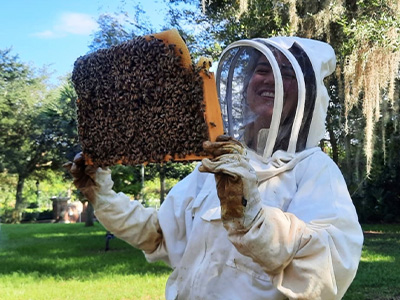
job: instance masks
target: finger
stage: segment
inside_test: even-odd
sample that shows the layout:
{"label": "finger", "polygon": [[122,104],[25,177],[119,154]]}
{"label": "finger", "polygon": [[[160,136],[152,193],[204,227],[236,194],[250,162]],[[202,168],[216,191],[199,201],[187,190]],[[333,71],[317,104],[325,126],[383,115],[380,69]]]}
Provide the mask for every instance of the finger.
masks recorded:
{"label": "finger", "polygon": [[227,135],[219,135],[216,139],[217,142],[222,142],[227,141],[234,140],[231,136]]}
{"label": "finger", "polygon": [[204,164],[205,159],[203,159],[198,169],[201,172],[206,172],[213,173],[207,165],[208,164]]}
{"label": "finger", "polygon": [[73,164],[73,163],[69,161],[69,162],[63,164],[62,167],[68,170],[69,172],[71,168]]}
{"label": "finger", "polygon": [[230,143],[238,145],[239,147],[243,147],[242,143],[230,136],[225,135],[221,135],[216,138],[216,142],[230,142]]}
{"label": "finger", "polygon": [[87,166],[86,166],[85,170],[85,174],[92,178],[93,180],[97,171],[98,167],[93,166],[89,165]]}
{"label": "finger", "polygon": [[217,168],[220,164],[219,162],[215,162],[210,160],[211,159],[206,158],[202,160],[200,165],[199,167],[199,171],[202,172],[214,173],[215,174],[220,172]]}
{"label": "finger", "polygon": [[84,164],[85,160],[84,156],[82,152],[80,152],[76,154],[73,161],[76,164]]}
{"label": "finger", "polygon": [[222,160],[211,160],[207,158],[206,158],[204,159],[203,159],[200,166],[199,167],[199,171],[202,172],[206,172],[211,173],[232,176],[230,177],[237,178],[238,176],[239,175],[235,173],[234,170],[237,164],[236,163],[231,161],[228,164],[226,161]]}
{"label": "finger", "polygon": [[76,178],[80,178],[85,175],[84,169],[85,171],[85,165],[81,165],[74,163],[73,163],[70,169],[70,172],[72,176]]}
{"label": "finger", "polygon": [[203,149],[209,154],[214,156],[215,157],[225,154],[243,154],[244,150],[243,146],[239,143],[229,141],[225,142],[215,142],[205,141],[203,144]]}
{"label": "finger", "polygon": [[87,192],[87,191],[92,189],[90,188],[96,185],[94,181],[89,177],[87,176],[85,176],[75,180],[74,181],[75,186],[83,192]]}

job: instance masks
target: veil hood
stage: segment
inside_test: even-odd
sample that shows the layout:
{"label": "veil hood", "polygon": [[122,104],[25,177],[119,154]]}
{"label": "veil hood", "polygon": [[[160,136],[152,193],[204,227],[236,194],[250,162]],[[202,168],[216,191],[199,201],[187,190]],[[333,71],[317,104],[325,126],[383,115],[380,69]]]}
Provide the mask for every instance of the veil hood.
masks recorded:
{"label": "veil hood", "polygon": [[[217,89],[222,111],[225,129],[228,134],[239,140],[246,142],[246,127],[250,126],[256,117],[246,105],[246,88],[253,71],[257,55],[263,55],[267,58],[273,73],[275,85],[275,89],[272,118],[264,143],[258,153],[265,162],[277,151],[293,155],[304,150],[316,147],[325,134],[325,122],[329,101],[329,96],[323,80],[335,70],[336,60],[334,51],[330,45],[320,41],[296,37],[275,37],[267,39],[240,40],[229,45],[222,54],[218,66],[216,75]],[[288,60],[295,75],[298,96],[296,110],[289,122],[290,126],[284,130],[282,113],[287,91],[284,90],[281,68],[277,59],[277,52]]]}

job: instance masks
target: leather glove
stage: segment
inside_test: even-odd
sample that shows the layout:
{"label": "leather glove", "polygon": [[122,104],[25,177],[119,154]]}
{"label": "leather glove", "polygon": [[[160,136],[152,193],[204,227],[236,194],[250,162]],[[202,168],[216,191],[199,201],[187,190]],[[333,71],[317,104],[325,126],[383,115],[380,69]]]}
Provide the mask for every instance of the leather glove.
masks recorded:
{"label": "leather glove", "polygon": [[96,200],[95,193],[96,195],[96,189],[97,185],[95,180],[96,178],[96,172],[98,167],[93,166],[89,165],[85,165],[85,160],[81,151],[74,158],[73,162],[67,162],[62,166],[67,169],[74,179],[73,183],[82,193],[90,203],[95,204]]}
{"label": "leather glove", "polygon": [[228,136],[219,136],[215,142],[206,141],[203,145],[204,150],[213,157],[212,159],[204,158],[198,171],[214,173],[215,175],[217,191],[221,206],[221,216],[224,226],[228,230],[248,230],[261,209],[261,201],[258,189],[256,173],[249,163],[247,158],[245,157],[246,153],[244,146],[239,142]]}

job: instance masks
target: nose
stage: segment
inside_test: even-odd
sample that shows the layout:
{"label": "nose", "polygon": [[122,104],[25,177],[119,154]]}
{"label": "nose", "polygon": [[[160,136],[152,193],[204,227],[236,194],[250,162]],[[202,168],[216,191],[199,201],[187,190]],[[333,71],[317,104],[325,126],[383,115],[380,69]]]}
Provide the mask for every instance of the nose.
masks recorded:
{"label": "nose", "polygon": [[263,79],[264,80],[262,80],[264,84],[273,83],[274,83],[274,76],[272,71],[270,72],[269,72],[265,74],[264,73]]}

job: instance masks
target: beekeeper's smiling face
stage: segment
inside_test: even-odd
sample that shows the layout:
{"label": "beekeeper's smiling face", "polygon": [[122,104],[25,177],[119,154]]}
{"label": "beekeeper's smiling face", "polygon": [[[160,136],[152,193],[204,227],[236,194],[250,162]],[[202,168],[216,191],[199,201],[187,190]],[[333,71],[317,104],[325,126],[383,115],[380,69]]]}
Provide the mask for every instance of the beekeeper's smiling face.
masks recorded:
{"label": "beekeeper's smiling face", "polygon": [[[262,55],[257,62],[256,66],[247,88],[247,102],[251,110],[258,116],[257,121],[263,124],[259,124],[263,128],[269,128],[271,122],[274,104],[275,92],[275,82],[272,68],[266,57]],[[276,58],[280,68],[283,82],[284,94],[284,106],[282,114],[282,119],[287,116],[290,112],[296,108],[298,97],[297,80],[293,69],[287,58],[282,53],[278,53]]]}

